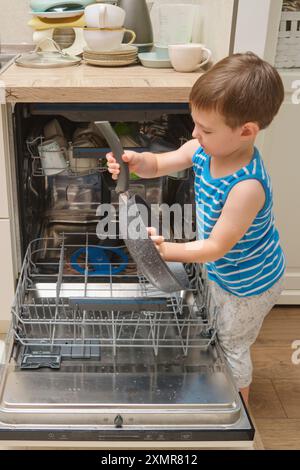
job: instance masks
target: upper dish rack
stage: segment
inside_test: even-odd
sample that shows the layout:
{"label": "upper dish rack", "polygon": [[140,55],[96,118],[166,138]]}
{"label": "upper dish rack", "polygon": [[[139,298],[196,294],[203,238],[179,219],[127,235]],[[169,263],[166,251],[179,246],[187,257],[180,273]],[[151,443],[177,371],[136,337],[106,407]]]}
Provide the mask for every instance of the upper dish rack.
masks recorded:
{"label": "upper dish rack", "polygon": [[106,154],[111,149],[105,148],[90,148],[74,147],[71,141],[67,147],[60,146],[58,141],[54,139],[46,140],[44,137],[40,136],[26,141],[27,148],[31,158],[32,164],[32,176],[42,177],[49,176],[54,176],[63,173],[67,173],[73,176],[89,174],[96,172],[102,172],[107,170],[106,162],[105,158]]}

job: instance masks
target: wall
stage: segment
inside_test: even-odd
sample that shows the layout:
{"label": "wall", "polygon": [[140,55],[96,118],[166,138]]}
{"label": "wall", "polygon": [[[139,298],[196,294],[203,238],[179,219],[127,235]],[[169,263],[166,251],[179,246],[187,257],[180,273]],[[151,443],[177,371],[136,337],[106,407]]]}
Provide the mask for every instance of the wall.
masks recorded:
{"label": "wall", "polygon": [[[250,3],[249,0],[239,0],[238,18],[235,39],[235,43],[234,52],[241,52],[251,50],[274,65],[275,59],[278,33],[282,7],[282,0],[252,0]],[[250,34],[251,31],[255,31],[255,34]],[[259,16],[257,13],[259,10]]]}
{"label": "wall", "polygon": [[[181,3],[190,3],[198,5],[198,13],[193,34],[193,42],[202,42],[212,49],[214,55],[214,59],[217,60],[227,55],[230,37],[233,0],[146,0],[149,4],[153,5],[151,16],[154,26],[154,38],[156,39],[158,35],[155,17],[155,6],[164,3],[172,4]],[[2,44],[11,44],[32,43],[32,30],[26,25],[30,18],[29,9],[30,0],[0,0],[0,9],[1,13],[0,22],[0,37]]]}
{"label": "wall", "polygon": [[0,38],[2,44],[9,44],[32,43],[32,30],[27,25],[27,23],[31,17],[29,13],[30,8],[29,7],[30,0],[0,0]]}

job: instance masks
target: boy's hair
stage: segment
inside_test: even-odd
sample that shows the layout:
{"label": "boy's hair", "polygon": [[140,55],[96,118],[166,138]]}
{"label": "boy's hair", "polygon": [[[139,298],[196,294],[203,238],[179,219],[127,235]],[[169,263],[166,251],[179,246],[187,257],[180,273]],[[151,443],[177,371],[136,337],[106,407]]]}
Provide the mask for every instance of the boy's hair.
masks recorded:
{"label": "boy's hair", "polygon": [[248,122],[256,122],[260,129],[265,129],[272,121],[279,110],[284,98],[284,89],[282,81],[278,72],[274,67],[251,52],[235,54],[225,58],[216,64],[206,73],[200,77],[194,85],[190,94],[190,105],[196,109],[214,110],[220,113],[225,119],[226,124],[233,129]]}

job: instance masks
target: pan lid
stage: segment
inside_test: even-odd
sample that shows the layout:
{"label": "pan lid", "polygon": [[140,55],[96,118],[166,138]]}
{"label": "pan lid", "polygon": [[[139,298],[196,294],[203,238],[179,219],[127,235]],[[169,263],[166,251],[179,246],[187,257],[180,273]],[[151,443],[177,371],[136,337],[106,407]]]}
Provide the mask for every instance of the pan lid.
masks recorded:
{"label": "pan lid", "polygon": [[[38,43],[34,51],[29,53],[21,54],[15,61],[16,64],[20,66],[32,68],[51,68],[64,67],[76,65],[80,64],[81,59],[63,52],[55,41],[49,38],[45,38]],[[41,43],[45,43],[45,40],[52,44],[51,50],[46,50],[41,51]]]}

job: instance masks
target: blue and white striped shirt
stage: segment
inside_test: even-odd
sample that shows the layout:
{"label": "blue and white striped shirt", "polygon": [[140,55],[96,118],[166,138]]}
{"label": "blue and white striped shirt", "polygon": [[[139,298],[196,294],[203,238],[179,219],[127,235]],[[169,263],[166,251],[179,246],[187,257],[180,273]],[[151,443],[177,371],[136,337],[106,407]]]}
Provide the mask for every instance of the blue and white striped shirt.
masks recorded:
{"label": "blue and white striped shirt", "polygon": [[242,239],[222,258],[216,261],[206,263],[209,278],[217,283],[220,287],[236,296],[245,297],[260,294],[268,289],[282,277],[285,269],[285,260],[279,239],[279,235],[274,223],[272,188],[271,181],[259,153],[256,148],[249,164],[231,175],[220,178],[212,178],[210,172],[210,163],[211,159],[200,146],[193,157],[193,163],[195,175],[195,195],[198,235],[198,239],[207,239],[220,216],[229,193],[234,186],[241,181],[253,179],[258,180],[262,185],[265,191],[266,199],[265,204]]}

